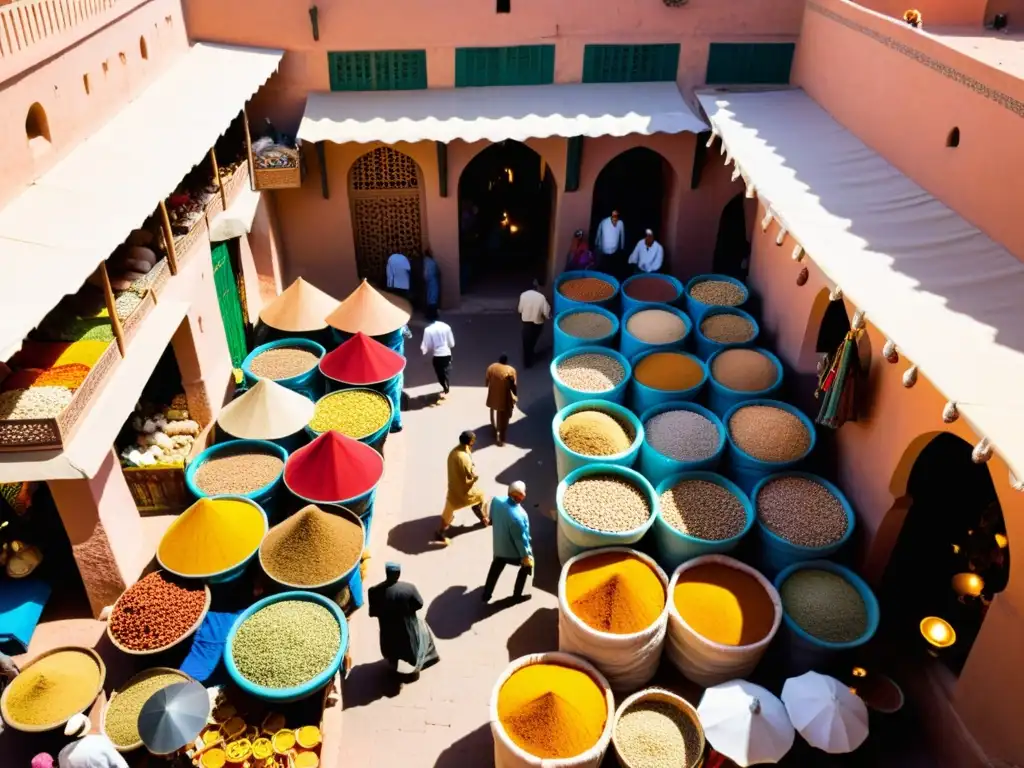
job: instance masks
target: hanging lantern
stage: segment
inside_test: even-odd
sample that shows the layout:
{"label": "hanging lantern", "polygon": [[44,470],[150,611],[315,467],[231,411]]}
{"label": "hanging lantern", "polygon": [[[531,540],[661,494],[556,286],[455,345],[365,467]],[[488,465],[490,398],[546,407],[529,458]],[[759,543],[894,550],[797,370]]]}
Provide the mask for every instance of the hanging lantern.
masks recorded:
{"label": "hanging lantern", "polygon": [[972,451],[972,461],[977,464],[982,464],[986,463],[991,459],[993,451],[988,438],[982,438]]}
{"label": "hanging lantern", "polygon": [[918,377],[918,366],[913,365],[905,371],[902,378],[902,383],[905,388],[912,388],[917,383]]}
{"label": "hanging lantern", "polygon": [[777,246],[782,246],[786,237],[787,233],[786,227],[782,226],[777,234],[775,242]]}
{"label": "hanging lantern", "polygon": [[984,581],[978,574],[966,572],[956,574],[952,577],[951,584],[954,591],[961,597],[980,597],[985,585]]}
{"label": "hanging lantern", "polygon": [[829,302],[835,302],[841,300],[843,297],[842,289],[838,286],[836,286],[830,291],[829,298]]}
{"label": "hanging lantern", "polygon": [[796,280],[796,284],[801,287],[805,285],[809,278],[809,271],[806,267],[802,267],[800,271]]}
{"label": "hanging lantern", "polygon": [[956,402],[950,401],[945,404],[942,414],[943,423],[949,424],[953,423],[959,418],[959,414]]}
{"label": "hanging lantern", "polygon": [[771,211],[769,207],[766,211],[765,216],[762,218],[761,225],[762,232],[766,232],[772,221],[773,216]]}
{"label": "hanging lantern", "polygon": [[883,347],[882,354],[886,361],[891,364],[896,364],[899,360],[899,355],[894,341],[890,339],[887,339]]}
{"label": "hanging lantern", "polygon": [[952,626],[946,621],[938,617],[927,617],[920,622],[920,630],[923,637],[928,643],[936,648],[947,648],[953,645],[956,640],[956,633]]}
{"label": "hanging lantern", "polygon": [[792,252],[792,258],[795,262],[799,262],[803,260],[804,256],[804,249],[800,244],[796,244]]}
{"label": "hanging lantern", "polygon": [[996,533],[994,536],[995,543],[999,549],[1006,549],[1008,546],[1008,539],[1006,535],[1001,533]]}

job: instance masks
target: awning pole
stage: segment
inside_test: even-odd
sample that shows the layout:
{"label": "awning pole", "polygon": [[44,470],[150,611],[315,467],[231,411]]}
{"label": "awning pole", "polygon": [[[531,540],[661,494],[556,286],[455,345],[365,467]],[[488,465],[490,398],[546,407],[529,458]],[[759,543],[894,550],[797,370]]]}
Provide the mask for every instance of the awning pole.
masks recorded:
{"label": "awning pole", "polygon": [[219,168],[219,166],[215,152],[215,148],[211,148],[209,153],[213,169],[214,175],[219,191],[223,206],[225,210],[228,208],[228,203]]}
{"label": "awning pole", "polygon": [[123,327],[116,311],[116,303],[105,262],[101,262],[97,270],[101,278],[105,301],[106,306],[113,330],[116,342],[122,358],[126,356],[126,343],[124,337]]}
{"label": "awning pole", "polygon": [[161,214],[163,234],[167,250],[167,255],[168,261],[172,275],[177,275],[178,269],[173,235],[165,201],[161,201],[159,205]]}

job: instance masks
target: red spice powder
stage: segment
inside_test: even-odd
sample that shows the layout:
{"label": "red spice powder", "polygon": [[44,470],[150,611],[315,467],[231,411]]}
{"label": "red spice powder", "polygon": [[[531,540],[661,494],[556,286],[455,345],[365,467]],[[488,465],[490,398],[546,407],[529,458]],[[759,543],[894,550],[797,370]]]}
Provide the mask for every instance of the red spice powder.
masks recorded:
{"label": "red spice powder", "polygon": [[351,500],[367,493],[379,482],[383,474],[384,464],[383,457],[372,447],[331,430],[322,434],[309,444],[291,454],[284,468],[284,482],[291,492],[309,501],[323,503],[334,503]]}
{"label": "red spice powder", "polygon": [[663,303],[670,303],[679,297],[679,292],[673,284],[666,280],[655,276],[643,276],[630,281],[624,287],[624,291],[629,297],[639,301]]}
{"label": "red spice powder", "polygon": [[354,336],[323,357],[320,364],[320,371],[329,378],[349,384],[362,385],[378,383],[391,379],[405,369],[406,359],[401,355],[361,332],[357,332]]}

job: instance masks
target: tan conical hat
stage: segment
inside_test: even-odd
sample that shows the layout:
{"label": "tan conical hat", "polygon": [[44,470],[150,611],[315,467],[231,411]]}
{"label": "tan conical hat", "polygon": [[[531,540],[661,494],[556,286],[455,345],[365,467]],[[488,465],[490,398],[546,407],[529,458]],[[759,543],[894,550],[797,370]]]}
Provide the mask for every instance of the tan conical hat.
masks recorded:
{"label": "tan conical hat", "polygon": [[260,313],[260,319],[265,325],[278,330],[289,332],[313,332],[326,328],[325,317],[334,311],[339,305],[339,301],[300,277],[275,299],[264,307]]}
{"label": "tan conical hat", "polygon": [[303,429],[313,417],[315,406],[313,402],[304,396],[285,387],[272,380],[260,378],[251,389],[224,407],[217,419],[218,426],[233,437],[243,439],[275,440],[291,435]]}
{"label": "tan conical hat", "polygon": [[411,316],[411,307],[409,302],[396,296],[376,290],[365,280],[332,312],[326,316],[327,324],[340,331],[353,334],[361,331],[368,336],[379,336],[394,332],[407,324]]}

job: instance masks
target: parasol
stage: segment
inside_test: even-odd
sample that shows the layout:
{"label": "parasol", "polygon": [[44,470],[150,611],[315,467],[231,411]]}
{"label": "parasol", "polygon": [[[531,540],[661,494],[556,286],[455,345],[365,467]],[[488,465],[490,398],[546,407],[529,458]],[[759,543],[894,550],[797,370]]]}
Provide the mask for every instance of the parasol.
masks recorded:
{"label": "parasol", "polygon": [[697,711],[708,742],[718,752],[742,768],[750,765],[779,762],[791,749],[795,739],[795,732],[782,702],[767,689],[743,680],[734,680],[706,689]]}
{"label": "parasol", "polygon": [[205,688],[197,682],[186,682],[171,685],[158,691],[146,701],[139,715],[138,728],[143,744],[154,755],[169,755],[191,744],[206,725],[211,712],[210,698]]}
{"label": "parasol", "polygon": [[866,705],[842,683],[834,678],[811,671],[786,681],[781,697],[792,724],[810,745],[831,754],[849,753],[857,749],[868,736],[868,713]]}

